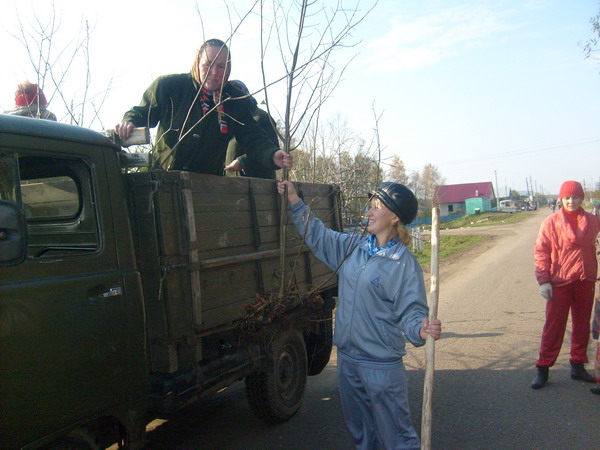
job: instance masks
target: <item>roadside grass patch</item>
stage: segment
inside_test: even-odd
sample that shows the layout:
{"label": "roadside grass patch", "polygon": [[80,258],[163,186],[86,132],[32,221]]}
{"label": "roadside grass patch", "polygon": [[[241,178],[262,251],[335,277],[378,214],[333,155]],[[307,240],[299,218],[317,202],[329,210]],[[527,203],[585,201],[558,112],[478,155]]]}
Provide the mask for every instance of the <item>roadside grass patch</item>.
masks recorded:
{"label": "roadside grass patch", "polygon": [[487,226],[494,225],[510,224],[519,222],[529,217],[530,212],[524,211],[513,213],[487,212],[477,215],[467,215],[452,221],[440,224],[440,229],[450,229]]}
{"label": "roadside grass patch", "polygon": [[[481,235],[461,235],[459,236],[441,236],[439,248],[440,251],[439,256],[440,261],[449,257],[456,253],[469,248],[479,243],[485,239],[485,236]],[[422,253],[414,253],[419,263],[423,267],[429,267],[431,260],[431,241],[423,241],[422,249]]]}

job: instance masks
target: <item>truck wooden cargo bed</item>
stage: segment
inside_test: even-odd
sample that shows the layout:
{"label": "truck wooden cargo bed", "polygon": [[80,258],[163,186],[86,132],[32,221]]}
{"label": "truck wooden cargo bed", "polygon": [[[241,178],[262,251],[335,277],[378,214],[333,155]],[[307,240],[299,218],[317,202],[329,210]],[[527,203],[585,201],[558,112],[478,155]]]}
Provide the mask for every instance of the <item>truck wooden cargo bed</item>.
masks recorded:
{"label": "truck wooden cargo bed", "polygon": [[[127,174],[130,210],[138,266],[142,273],[152,371],[166,373],[176,372],[182,362],[177,350],[182,342],[199,341],[200,336],[209,336],[214,331],[232,326],[246,314],[248,305],[255,301],[258,295],[265,296],[279,289],[280,198],[275,181],[241,177],[221,177],[178,171],[150,171]],[[324,290],[335,288],[337,280],[326,266],[315,258],[304,245],[292,222],[288,211],[286,279],[292,278],[292,290],[303,293],[314,287]],[[298,190],[317,216],[329,227],[338,230],[342,227],[339,209],[339,189],[331,185],[298,183]],[[202,360],[202,346],[198,344],[195,349],[195,361]]]}

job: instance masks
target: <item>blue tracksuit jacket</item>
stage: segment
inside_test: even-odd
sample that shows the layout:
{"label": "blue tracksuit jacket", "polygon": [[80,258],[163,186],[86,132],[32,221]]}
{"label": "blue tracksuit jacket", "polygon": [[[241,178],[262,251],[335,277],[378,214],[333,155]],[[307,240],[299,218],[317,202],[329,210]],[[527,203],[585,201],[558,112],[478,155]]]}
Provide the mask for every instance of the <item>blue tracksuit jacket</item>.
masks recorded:
{"label": "blue tracksuit jacket", "polygon": [[341,352],[360,360],[391,361],[400,359],[406,354],[405,337],[415,346],[424,345],[425,341],[420,338],[419,332],[422,320],[429,314],[422,271],[415,257],[404,244],[400,243],[369,257],[367,239],[330,230],[317,218],[312,215],[310,208],[301,201],[292,207],[293,219],[298,230],[313,253],[334,271],[341,265],[339,272],[339,301],[336,312],[334,343]]}

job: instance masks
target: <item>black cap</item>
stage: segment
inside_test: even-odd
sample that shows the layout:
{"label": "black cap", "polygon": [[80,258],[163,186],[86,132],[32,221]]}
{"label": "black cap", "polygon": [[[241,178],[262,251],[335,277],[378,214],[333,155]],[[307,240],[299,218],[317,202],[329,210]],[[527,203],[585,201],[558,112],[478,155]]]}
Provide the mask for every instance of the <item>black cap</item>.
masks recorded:
{"label": "black cap", "polygon": [[389,182],[383,182],[372,195],[378,199],[401,220],[403,224],[407,225],[414,221],[417,215],[418,209],[418,202],[416,197],[412,191],[407,187],[399,183]]}

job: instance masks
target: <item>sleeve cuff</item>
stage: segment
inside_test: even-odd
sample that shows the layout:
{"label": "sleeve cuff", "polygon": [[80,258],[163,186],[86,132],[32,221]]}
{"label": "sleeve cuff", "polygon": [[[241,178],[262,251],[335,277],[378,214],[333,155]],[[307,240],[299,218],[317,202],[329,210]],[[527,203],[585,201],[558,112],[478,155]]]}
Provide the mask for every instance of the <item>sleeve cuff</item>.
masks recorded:
{"label": "sleeve cuff", "polygon": [[292,214],[293,213],[295,213],[301,210],[305,205],[302,199],[300,199],[300,201],[293,205],[291,205]]}

